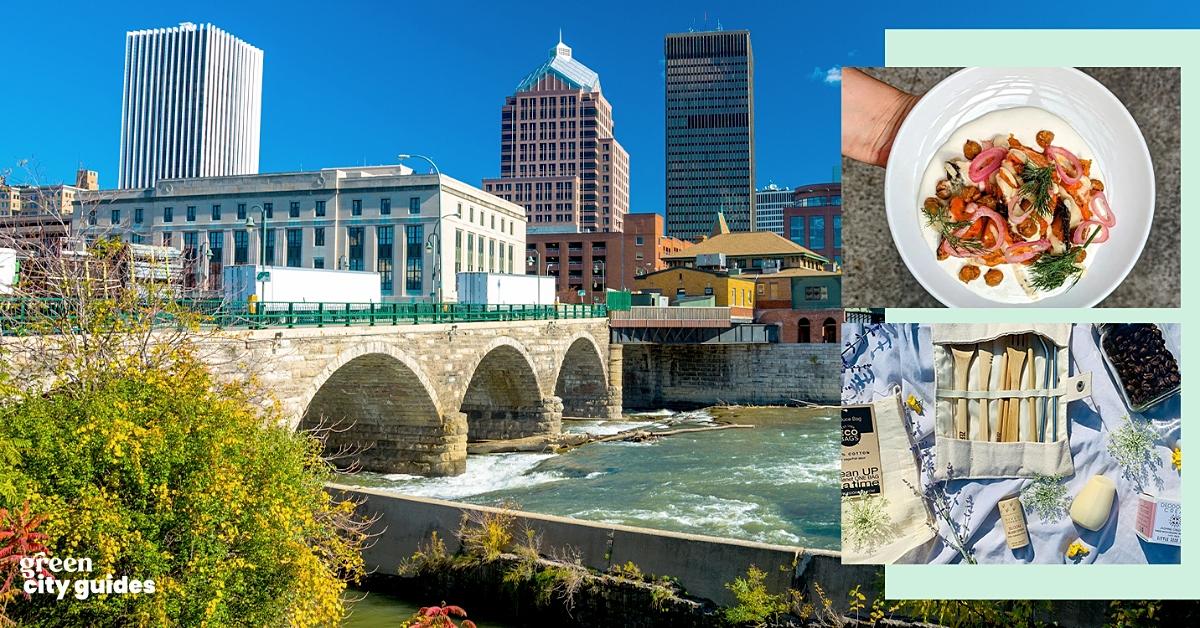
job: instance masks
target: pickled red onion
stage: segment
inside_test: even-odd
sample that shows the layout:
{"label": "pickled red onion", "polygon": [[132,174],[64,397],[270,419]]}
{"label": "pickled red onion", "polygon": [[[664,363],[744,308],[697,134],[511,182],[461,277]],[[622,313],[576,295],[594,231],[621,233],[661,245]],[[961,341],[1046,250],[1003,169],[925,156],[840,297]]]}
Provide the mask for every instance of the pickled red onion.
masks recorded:
{"label": "pickled red onion", "polygon": [[[996,226],[997,234],[997,246],[1001,244],[1007,245],[1010,241],[1009,232],[1004,226],[1005,222],[1004,218],[992,209],[982,205],[972,204],[968,206],[968,211],[978,215],[979,219],[986,218],[990,219],[992,225]],[[989,251],[994,250],[996,247],[991,247]]]}
{"label": "pickled red onion", "polygon": [[[1019,243],[1008,248],[1003,251],[1005,261],[1009,263],[1020,263],[1028,260],[1050,249],[1051,245],[1049,241],[1042,239],[1040,240]],[[1018,253],[1014,253],[1014,251],[1022,251]]]}
{"label": "pickled red onion", "polygon": [[1004,158],[1007,154],[1007,150],[1000,147],[993,147],[982,151],[971,161],[968,171],[968,176],[973,182],[978,183],[986,180],[990,175],[1001,167]]}
{"label": "pickled red onion", "polygon": [[1095,192],[1089,205],[1093,215],[1093,219],[1106,227],[1110,228],[1115,227],[1116,219],[1114,215],[1103,191]]}
{"label": "pickled red onion", "polygon": [[1091,241],[1095,243],[1104,243],[1109,237],[1108,227],[1104,224],[1096,220],[1086,220],[1079,223],[1072,235],[1071,240],[1072,244],[1079,245],[1083,245],[1087,243],[1092,231],[1087,230],[1087,226],[1095,226],[1098,232]]}
{"label": "pickled red onion", "polygon": [[[1079,159],[1072,153],[1066,149],[1054,146],[1047,146],[1044,151],[1047,156],[1050,157],[1055,166],[1060,179],[1066,186],[1075,185],[1079,180],[1083,173],[1083,166]],[[1074,176],[1069,176],[1063,167],[1059,157],[1065,158],[1075,174]]]}

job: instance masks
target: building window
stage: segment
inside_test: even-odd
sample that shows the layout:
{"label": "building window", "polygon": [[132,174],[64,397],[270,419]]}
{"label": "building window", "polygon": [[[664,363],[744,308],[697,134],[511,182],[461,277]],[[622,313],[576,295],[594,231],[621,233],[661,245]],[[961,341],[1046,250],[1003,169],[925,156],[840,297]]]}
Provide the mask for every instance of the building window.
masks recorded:
{"label": "building window", "polygon": [[164,207],[163,212],[163,222],[173,222],[173,207]]}
{"label": "building window", "polygon": [[118,209],[113,209],[110,213],[110,223],[113,225],[118,225],[121,220],[121,211]]}
{"label": "building window", "polygon": [[318,269],[325,269],[325,259],[322,257],[314,257],[313,262],[313,268]]}
{"label": "building window", "polygon": [[246,231],[239,230],[233,232],[234,238],[234,264],[247,264],[249,252],[249,233]]}
{"label": "building window", "polygon": [[315,201],[315,217],[322,217],[326,216],[326,201],[322,200],[317,200],[319,201]]}
{"label": "building window", "polygon": [[300,203],[296,201],[291,201],[289,204],[289,218],[299,218],[300,212]]}
{"label": "building window", "polygon": [[237,219],[242,221],[246,220],[247,216],[247,207],[245,203],[237,203]]}
{"label": "building window", "polygon": [[828,299],[828,288],[825,286],[806,286],[804,292],[806,301],[823,301]]}
{"label": "building window", "polygon": [[455,270],[456,274],[462,271],[463,237],[463,233],[461,229],[456,229],[455,246]]}
{"label": "building window", "polygon": [[144,212],[143,208],[135,208],[134,219],[135,224],[143,224],[144,220]]}
{"label": "building window", "polygon": [[638,246],[643,246],[644,244],[644,237],[640,235],[636,236],[635,237],[635,245]]}
{"label": "building window", "polygon": [[513,262],[514,252],[513,245],[509,243],[508,248],[508,273],[513,275]]}
{"label": "building window", "polygon": [[808,318],[801,318],[798,323],[798,332],[797,343],[811,343],[811,324]]}
{"label": "building window", "polygon": [[314,246],[325,246],[325,229],[322,227],[315,227],[314,230]]}
{"label": "building window", "polygon": [[131,234],[130,242],[133,244],[145,244],[145,237],[141,234],[133,233],[135,234]]}
{"label": "building window", "polygon": [[467,272],[474,272],[474,242],[475,236],[471,233],[467,233]]}
{"label": "building window", "polygon": [[264,265],[273,266],[275,262],[275,229],[266,229],[266,236],[264,260]]}
{"label": "building window", "polygon": [[273,218],[273,203],[269,202],[265,202],[267,203],[263,203],[263,207],[266,217],[269,219]]}
{"label": "building window", "polygon": [[825,244],[825,237],[824,216],[809,216],[809,248],[813,250],[820,250],[824,248]]}
{"label": "building window", "polygon": [[196,221],[196,206],[186,206],[186,221],[191,222]]}
{"label": "building window", "polygon": [[94,208],[89,211],[87,217],[87,224],[93,226],[97,224],[96,210]]}
{"label": "building window", "polygon": [[421,202],[420,197],[414,196],[409,198],[409,213],[412,215],[420,214],[421,210]]}
{"label": "building window", "polygon": [[221,205],[217,204],[213,204],[211,208],[211,220],[216,221],[221,220]]}
{"label": "building window", "polygon": [[162,246],[170,247],[173,246],[173,234],[170,232],[163,232],[162,235]]}
{"label": "building window", "polygon": [[290,267],[300,267],[302,264],[302,239],[303,233],[302,229],[296,228],[292,228],[286,230],[286,265]]}
{"label": "building window", "polygon": [[381,291],[385,294],[392,294],[394,282],[394,254],[394,226],[377,226],[377,268],[381,281]]}
{"label": "building window", "polygon": [[352,216],[362,216],[362,203],[361,199],[352,199]]}
{"label": "building window", "polygon": [[407,225],[406,230],[406,292],[421,293],[423,289],[423,225]]}
{"label": "building window", "polygon": [[501,242],[498,247],[498,259],[497,272],[501,273],[505,272],[505,245]]}
{"label": "building window", "polygon": [[381,198],[380,203],[380,215],[391,215],[391,202],[390,198]]}
{"label": "building window", "polygon": [[831,316],[823,321],[823,337],[822,341],[825,343],[836,343],[837,327],[836,322]]}
{"label": "building window", "polygon": [[793,242],[802,246],[806,245],[804,234],[804,225],[805,227],[804,217],[800,216],[794,216],[790,218],[789,230],[790,228],[789,239]]}
{"label": "building window", "polygon": [[833,243],[833,248],[842,248],[842,235],[841,230],[842,224],[842,218],[839,214],[832,217]]}
{"label": "building window", "polygon": [[348,258],[349,270],[356,271],[360,271],[364,270],[364,227],[347,227],[348,253]]}
{"label": "building window", "polygon": [[219,289],[221,286],[223,267],[223,257],[224,231],[210,231],[208,234],[208,242],[210,257],[208,260],[209,265],[208,284],[208,289]]}

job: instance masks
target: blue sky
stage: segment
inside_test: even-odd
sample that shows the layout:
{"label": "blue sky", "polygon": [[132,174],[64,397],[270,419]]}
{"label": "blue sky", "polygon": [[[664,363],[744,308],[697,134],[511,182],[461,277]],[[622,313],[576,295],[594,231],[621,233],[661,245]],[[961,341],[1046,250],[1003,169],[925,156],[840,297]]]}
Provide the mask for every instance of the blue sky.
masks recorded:
{"label": "blue sky", "polygon": [[[120,94],[125,30],[176,25],[179,21],[211,22],[265,50],[261,170],[265,172],[393,162],[397,152],[429,154],[449,174],[475,185],[498,173],[500,105],[522,77],[544,60],[561,27],[577,58],[600,73],[606,97],[613,103],[617,137],[631,154],[631,206],[634,211],[661,211],[663,200],[663,109],[662,40],[664,33],[717,27],[750,29],[755,52],[758,182],[796,185],[829,180],[839,160],[839,84],[827,81],[830,67],[881,63],[884,27],[980,27],[978,18],[921,16],[894,3],[726,2],[492,2],[375,2],[259,4],[246,0],[182,4],[132,1],[120,4],[18,2],[4,9],[5,30],[0,47],[7,87],[20,89],[20,97],[0,99],[0,170],[30,158],[42,183],[71,179],[78,163],[100,171],[102,186],[115,186],[119,139]],[[1106,9],[1100,1],[1081,17],[1039,16],[1038,27],[1143,27],[1195,25],[1195,15],[1184,17],[1143,3],[1130,18]],[[1029,26],[1014,15],[988,25],[999,27]]]}
{"label": "blue sky", "polygon": [[[663,204],[663,106],[662,35],[706,26],[703,4],[616,3],[610,12],[604,4],[563,1],[533,11],[536,2],[522,3],[523,12],[508,3],[400,3],[295,4],[283,9],[255,7],[249,2],[196,3],[193,9],[139,2],[107,7],[87,4],[51,7],[24,2],[5,10],[14,25],[0,42],[9,80],[32,76],[39,88],[56,87],[54,98],[0,99],[0,165],[11,167],[18,159],[31,158],[44,182],[71,178],[79,162],[99,171],[103,187],[115,186],[125,30],[176,25],[179,21],[210,22],[265,50],[260,170],[264,172],[392,162],[399,152],[431,155],[444,172],[478,186],[483,177],[498,175],[500,106],[523,76],[544,61],[561,28],[578,59],[600,73],[605,96],[613,103],[617,137],[631,154],[631,206],[634,211],[660,211]],[[757,152],[759,181],[794,185],[828,180],[838,163],[838,84],[825,81],[828,68],[845,62],[850,51],[830,33],[800,26],[807,19],[798,6],[710,3],[707,27],[750,28],[756,58]],[[49,24],[50,35],[30,25]]]}

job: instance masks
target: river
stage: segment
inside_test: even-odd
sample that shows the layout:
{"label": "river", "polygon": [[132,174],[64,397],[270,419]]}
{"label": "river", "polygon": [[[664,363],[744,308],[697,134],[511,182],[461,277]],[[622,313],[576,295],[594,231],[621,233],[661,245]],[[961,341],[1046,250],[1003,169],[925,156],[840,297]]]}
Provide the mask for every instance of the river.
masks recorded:
{"label": "river", "polygon": [[[750,425],[753,429],[732,429],[681,434],[643,443],[614,442],[589,444],[560,454],[514,453],[470,456],[464,475],[432,479],[400,474],[359,473],[345,482],[403,493],[489,505],[507,505],[524,510],[602,522],[814,548],[837,549],[839,542],[838,439],[837,412],[827,409],[766,408],[712,408],[688,412],[628,413],[619,421],[564,421],[564,431],[609,434],[636,427],[657,431],[680,427],[707,426],[719,421]],[[355,617],[349,625],[375,625],[353,621],[406,618],[416,608],[397,598],[373,593],[354,605]]]}

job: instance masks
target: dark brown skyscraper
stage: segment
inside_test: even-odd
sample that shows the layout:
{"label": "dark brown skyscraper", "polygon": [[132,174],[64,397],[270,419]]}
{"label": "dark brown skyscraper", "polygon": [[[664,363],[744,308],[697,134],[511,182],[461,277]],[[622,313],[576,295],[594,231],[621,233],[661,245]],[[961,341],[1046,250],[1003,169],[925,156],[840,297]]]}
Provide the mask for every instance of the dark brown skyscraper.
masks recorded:
{"label": "dark brown skyscraper", "polygon": [[749,30],[668,34],[665,39],[666,79],[666,227],[669,236],[692,240],[710,232],[718,213],[723,212],[732,231],[752,231],[755,223],[753,59]]}

